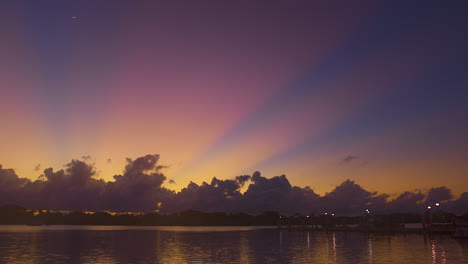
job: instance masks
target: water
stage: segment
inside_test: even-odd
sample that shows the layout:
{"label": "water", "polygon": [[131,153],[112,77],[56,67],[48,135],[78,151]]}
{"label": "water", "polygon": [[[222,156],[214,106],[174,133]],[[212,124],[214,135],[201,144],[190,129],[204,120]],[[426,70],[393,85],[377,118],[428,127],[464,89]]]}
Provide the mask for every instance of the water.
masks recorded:
{"label": "water", "polygon": [[431,237],[413,234],[409,235],[388,235],[338,232],[334,233],[278,230],[274,228],[269,229],[253,227],[126,227],[104,226],[0,226],[0,263],[24,264],[33,263],[94,263],[123,263],[284,263],[434,263],[452,263],[457,264],[468,263],[468,240],[456,240],[446,236],[437,236]]}

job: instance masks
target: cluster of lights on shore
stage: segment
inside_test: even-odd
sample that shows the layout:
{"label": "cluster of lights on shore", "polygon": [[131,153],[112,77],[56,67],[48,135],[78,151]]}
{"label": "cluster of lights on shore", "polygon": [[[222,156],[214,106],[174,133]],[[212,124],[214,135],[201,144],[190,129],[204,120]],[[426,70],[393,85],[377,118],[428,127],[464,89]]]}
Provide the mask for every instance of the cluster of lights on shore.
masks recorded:
{"label": "cluster of lights on shore", "polygon": [[[368,216],[370,214],[370,210],[367,208],[366,207],[365,211]],[[436,202],[435,205],[437,208],[440,207],[440,203],[438,202]],[[427,209],[430,210],[432,209],[432,206],[428,205],[430,206],[427,206]],[[326,211],[323,215],[329,215]],[[335,214],[333,213],[330,214],[331,216],[335,216]],[[310,216],[308,215],[305,217],[309,218]],[[282,218],[281,215],[280,218]]]}

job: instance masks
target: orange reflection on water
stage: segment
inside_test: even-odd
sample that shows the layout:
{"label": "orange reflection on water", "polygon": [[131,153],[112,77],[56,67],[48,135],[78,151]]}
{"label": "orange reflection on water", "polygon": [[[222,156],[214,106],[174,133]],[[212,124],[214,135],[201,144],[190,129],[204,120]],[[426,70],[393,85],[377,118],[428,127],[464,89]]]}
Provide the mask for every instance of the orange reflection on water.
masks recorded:
{"label": "orange reflection on water", "polygon": [[424,240],[424,236],[413,234],[386,235],[380,234],[366,234],[354,232],[316,232],[269,230],[252,227],[148,227],[72,226],[0,226],[0,263],[20,264],[27,263],[95,263],[99,264],[130,263],[337,263],[408,263],[417,264],[436,263],[440,264],[455,263],[463,263],[468,257],[468,243],[442,236]]}

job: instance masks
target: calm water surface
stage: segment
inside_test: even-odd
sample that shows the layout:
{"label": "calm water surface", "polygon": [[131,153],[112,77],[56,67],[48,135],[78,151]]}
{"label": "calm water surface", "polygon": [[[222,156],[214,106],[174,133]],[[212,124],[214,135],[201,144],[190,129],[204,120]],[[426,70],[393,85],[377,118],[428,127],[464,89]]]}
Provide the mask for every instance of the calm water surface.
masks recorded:
{"label": "calm water surface", "polygon": [[334,233],[278,230],[252,227],[143,227],[89,226],[0,226],[0,263],[45,263],[49,264],[58,263],[209,263],[412,263],[452,263],[457,264],[468,263],[468,240],[456,240],[446,236],[400,235],[389,236],[385,235],[356,233]]}

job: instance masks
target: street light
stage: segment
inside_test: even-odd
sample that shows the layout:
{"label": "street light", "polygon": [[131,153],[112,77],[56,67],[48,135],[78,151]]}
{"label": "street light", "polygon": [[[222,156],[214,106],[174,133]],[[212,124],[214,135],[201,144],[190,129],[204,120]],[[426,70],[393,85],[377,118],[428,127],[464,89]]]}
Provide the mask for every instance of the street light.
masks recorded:
{"label": "street light", "polygon": [[440,203],[438,202],[434,204],[437,206],[435,207],[439,207],[440,205]]}
{"label": "street light", "polygon": [[432,207],[430,206],[428,206],[427,209],[428,209],[429,221],[429,226],[433,225],[432,224],[432,215],[431,211]]}

